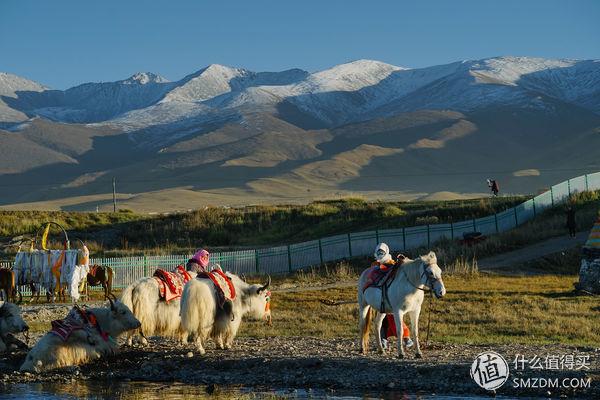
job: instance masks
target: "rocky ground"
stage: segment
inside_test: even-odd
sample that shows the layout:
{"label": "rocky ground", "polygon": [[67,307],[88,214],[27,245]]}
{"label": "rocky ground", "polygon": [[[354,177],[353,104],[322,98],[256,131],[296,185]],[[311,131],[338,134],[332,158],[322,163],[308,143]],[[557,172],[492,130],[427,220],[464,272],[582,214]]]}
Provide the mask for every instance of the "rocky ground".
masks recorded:
{"label": "rocky ground", "polygon": [[[209,342],[205,356],[200,356],[192,345],[183,346],[170,339],[152,338],[149,346],[122,347],[119,354],[85,365],[48,372],[37,375],[18,372],[26,354],[25,350],[16,350],[0,356],[0,392],[10,390],[10,385],[38,383],[63,385],[67,383],[97,382],[133,384],[133,382],[179,383],[205,387],[209,393],[218,388],[250,388],[262,390],[315,390],[319,392],[362,396],[365,392],[375,396],[395,397],[400,393],[470,396],[487,396],[491,393],[479,388],[469,375],[471,365],[479,353],[491,350],[503,355],[511,368],[509,381],[496,391],[498,395],[513,396],[588,398],[600,398],[600,348],[585,348],[562,345],[482,345],[435,343],[423,348],[424,359],[415,359],[412,349],[408,351],[408,358],[400,361],[392,351],[383,355],[377,354],[373,340],[371,352],[367,357],[359,354],[357,340],[350,338],[323,339],[312,337],[272,337],[268,338],[238,337],[232,350],[218,350]],[[65,317],[71,305],[22,305],[22,315],[35,332],[30,335],[28,344],[32,346],[49,326],[49,321]],[[535,357],[585,356],[588,361],[580,368],[553,368],[542,365],[542,369],[535,369],[529,364],[515,371],[513,360],[521,353],[529,361]],[[514,387],[513,378],[571,379],[576,378],[591,379],[591,387],[583,388]],[[106,302],[95,302],[89,306],[98,306]]]}
{"label": "rocky ground", "polygon": [[[374,352],[365,357],[359,354],[356,341],[351,339],[327,339],[296,337],[288,338],[275,337],[271,338],[238,338],[232,351],[218,350],[209,345],[206,356],[195,353],[193,346],[181,346],[170,340],[153,338],[149,347],[122,347],[120,354],[84,366],[68,368],[38,375],[18,372],[18,368],[25,358],[25,352],[14,352],[0,357],[0,380],[3,384],[35,382],[112,381],[178,382],[197,385],[204,385],[208,388],[220,387],[289,388],[325,390],[338,393],[359,394],[412,393],[470,395],[489,395],[473,382],[469,375],[470,366],[477,354],[491,349],[504,356],[513,368],[512,362],[517,354],[523,354],[528,358],[574,354],[591,356],[588,368],[568,370],[511,371],[511,379],[498,391],[498,395],[514,395],[565,397],[600,398],[600,349],[567,347],[559,345],[537,346],[513,345],[495,346],[434,344],[423,349],[424,359],[414,359],[411,351],[407,360],[399,360],[391,353],[380,355]],[[511,382],[514,377],[569,378],[591,378],[591,387],[585,389],[551,388],[514,388]]]}

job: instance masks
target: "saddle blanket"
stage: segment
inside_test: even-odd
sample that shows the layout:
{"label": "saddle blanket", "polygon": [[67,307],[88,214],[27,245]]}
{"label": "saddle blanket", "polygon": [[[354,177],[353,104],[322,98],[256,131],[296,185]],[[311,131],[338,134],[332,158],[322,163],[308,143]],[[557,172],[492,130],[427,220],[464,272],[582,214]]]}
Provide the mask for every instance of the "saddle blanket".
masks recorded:
{"label": "saddle blanket", "polygon": [[394,277],[398,269],[395,265],[383,266],[386,268],[382,268],[380,264],[376,264],[367,269],[367,278],[365,283],[362,289],[363,293],[367,288],[372,287],[379,287]]}
{"label": "saddle blanket", "polygon": [[99,266],[98,264],[93,264],[89,269],[88,274],[95,277]]}
{"label": "saddle blanket", "polygon": [[210,279],[216,287],[217,291],[217,295],[219,302],[219,306],[223,307],[225,300],[234,300],[236,296],[235,288],[230,278],[223,272],[219,269],[215,269],[209,272],[203,272],[196,276],[200,279]]}
{"label": "saddle blanket", "polygon": [[178,265],[171,273],[162,269],[158,269],[154,272],[153,277],[157,281],[159,288],[159,294],[160,298],[165,300],[167,303],[172,300],[181,297],[184,285],[192,278],[182,265]]}
{"label": "saddle blanket", "polygon": [[74,306],[69,312],[66,318],[62,320],[55,320],[51,322],[52,329],[51,329],[50,333],[54,334],[61,338],[62,341],[67,341],[75,330],[84,330],[88,331],[95,330],[99,332],[102,338],[106,341],[108,340],[108,334],[102,331],[94,314],[87,309]]}

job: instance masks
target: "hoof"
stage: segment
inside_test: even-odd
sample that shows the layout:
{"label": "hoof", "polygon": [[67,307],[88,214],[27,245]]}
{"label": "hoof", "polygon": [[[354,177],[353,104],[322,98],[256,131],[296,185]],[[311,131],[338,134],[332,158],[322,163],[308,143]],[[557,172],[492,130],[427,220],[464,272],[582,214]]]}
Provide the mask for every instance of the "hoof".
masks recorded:
{"label": "hoof", "polygon": [[397,359],[405,359],[405,354],[400,353],[400,355],[399,353],[397,357],[399,358]]}
{"label": "hoof", "polygon": [[423,358],[423,354],[421,352],[417,352],[419,353],[416,353],[415,358],[419,359]]}

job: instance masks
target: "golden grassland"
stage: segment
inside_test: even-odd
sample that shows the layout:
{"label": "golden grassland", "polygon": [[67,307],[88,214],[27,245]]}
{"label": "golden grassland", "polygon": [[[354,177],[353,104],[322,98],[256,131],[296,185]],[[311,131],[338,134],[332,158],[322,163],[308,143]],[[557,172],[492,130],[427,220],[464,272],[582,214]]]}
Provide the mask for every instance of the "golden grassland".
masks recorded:
{"label": "golden grassland", "polygon": [[[600,346],[600,301],[598,297],[575,295],[573,285],[578,279],[577,275],[554,273],[546,275],[507,276],[477,272],[477,267],[468,263],[453,266],[456,272],[443,276],[448,294],[441,300],[425,298],[420,321],[421,341],[425,341],[428,312],[433,309],[430,336],[430,340],[439,343],[484,344],[550,344],[555,343],[580,346]],[[346,338],[357,337],[358,309],[355,303],[335,306],[324,305],[319,300],[356,301],[357,271],[343,262],[328,270],[301,272],[288,276],[274,278],[272,302],[273,326],[268,328],[262,321],[245,321],[239,331],[240,336],[263,337],[281,336],[294,337]],[[531,271],[542,266],[571,271],[578,270],[572,264],[576,262],[577,254],[573,253],[568,262],[558,261],[554,263],[544,259],[539,266],[535,263],[530,263]],[[50,321],[36,321],[29,326],[34,333],[49,330]],[[320,286],[333,283],[342,286],[318,290]],[[93,291],[93,299],[98,300],[102,297],[100,292]],[[284,291],[292,286],[296,291]]]}
{"label": "golden grassland", "polygon": [[[578,280],[575,275],[500,276],[475,273],[466,275],[453,275],[445,277],[445,283],[448,293],[442,300],[430,300],[433,311],[430,336],[431,341],[446,343],[481,344],[545,344],[556,343],[581,346],[600,346],[600,303],[597,297],[574,295],[573,283]],[[242,324],[240,335],[265,337],[272,336],[307,336],[327,338],[340,337],[357,337],[357,308],[355,304],[328,306],[321,303],[319,299],[342,300],[356,300],[356,287],[345,287],[332,289],[295,292],[274,293],[272,306],[273,318],[273,327],[266,327],[257,321]],[[430,299],[426,299],[421,316],[421,341],[425,339],[429,303]]]}

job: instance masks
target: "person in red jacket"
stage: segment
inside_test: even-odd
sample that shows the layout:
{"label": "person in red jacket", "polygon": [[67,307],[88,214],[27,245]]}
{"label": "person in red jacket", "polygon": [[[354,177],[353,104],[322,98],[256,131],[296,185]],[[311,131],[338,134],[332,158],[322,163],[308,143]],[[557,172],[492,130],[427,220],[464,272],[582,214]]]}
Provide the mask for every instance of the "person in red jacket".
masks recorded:
{"label": "person in red jacket", "polygon": [[[373,266],[377,266],[382,270],[387,270],[397,265],[401,265],[405,257],[403,255],[399,255],[397,259],[399,261],[394,261],[390,253],[388,245],[384,243],[380,243],[376,248],[374,253],[375,259]],[[383,322],[381,329],[381,343],[383,348],[386,349],[387,347],[388,338],[392,336],[397,337],[396,327],[393,314],[386,314],[386,317]],[[402,320],[402,336],[406,347],[410,347],[414,344],[411,339],[409,330],[406,324]]]}

